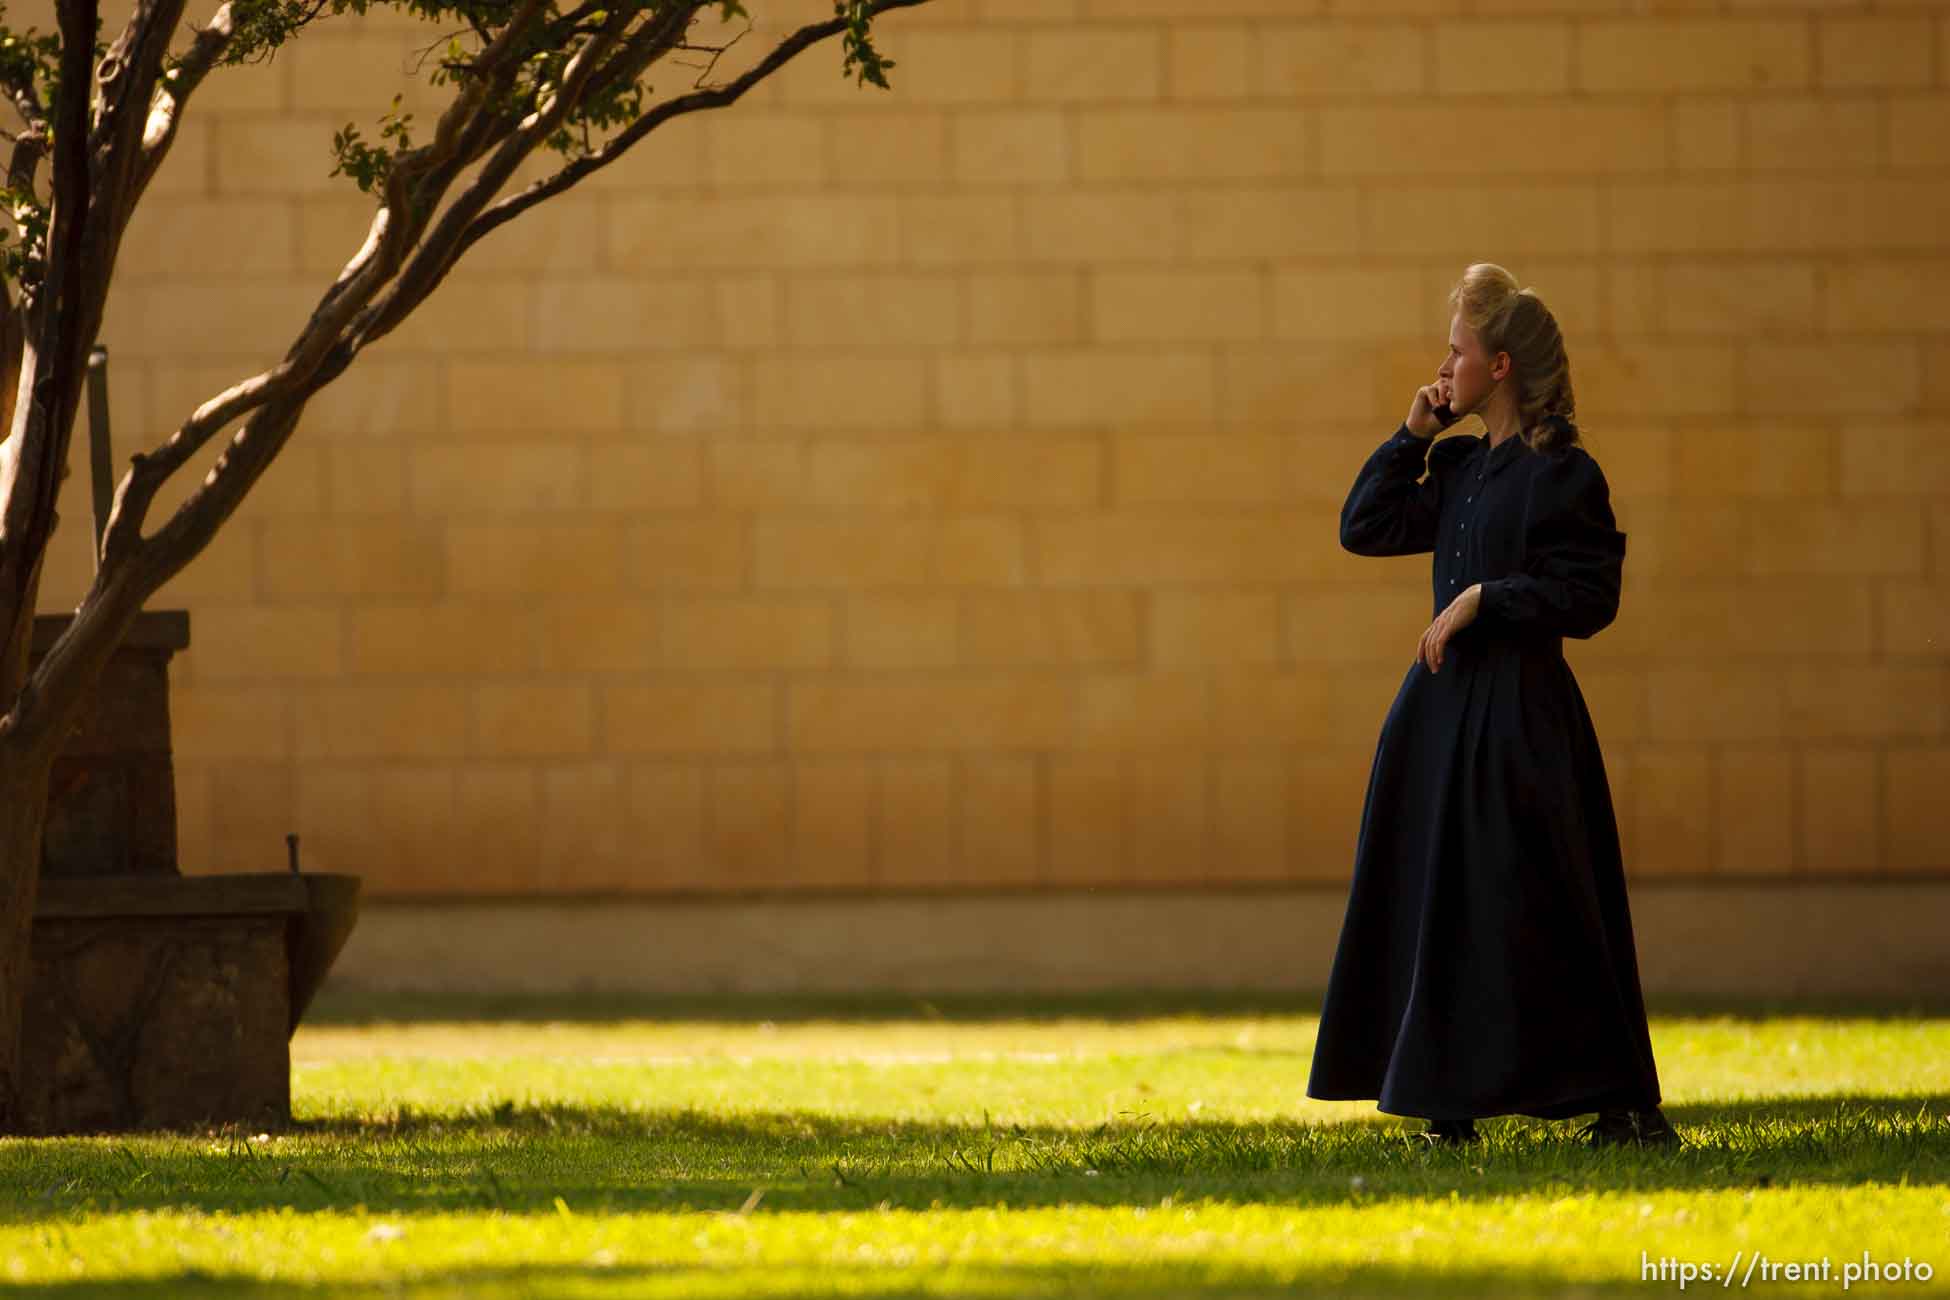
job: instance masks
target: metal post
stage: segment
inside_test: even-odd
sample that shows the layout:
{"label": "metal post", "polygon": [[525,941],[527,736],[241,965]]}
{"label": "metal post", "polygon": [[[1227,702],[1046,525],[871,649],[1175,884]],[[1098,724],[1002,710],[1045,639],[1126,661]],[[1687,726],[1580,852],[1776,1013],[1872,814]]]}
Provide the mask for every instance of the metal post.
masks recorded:
{"label": "metal post", "polygon": [[100,570],[102,546],[113,497],[111,461],[110,424],[106,371],[108,350],[96,345],[90,352],[87,363],[90,422],[91,471],[93,492],[94,539],[93,551],[95,570]]}

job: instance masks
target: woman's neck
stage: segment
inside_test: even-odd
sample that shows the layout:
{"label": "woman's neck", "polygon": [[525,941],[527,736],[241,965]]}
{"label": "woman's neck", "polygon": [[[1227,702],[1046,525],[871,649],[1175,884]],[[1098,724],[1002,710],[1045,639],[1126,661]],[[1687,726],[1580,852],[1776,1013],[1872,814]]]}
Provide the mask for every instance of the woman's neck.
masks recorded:
{"label": "woman's neck", "polygon": [[[1519,435],[1521,431],[1520,415],[1510,405],[1499,400],[1494,400],[1482,413],[1482,417],[1488,430],[1490,448],[1494,450],[1510,437]],[[1508,384],[1493,396],[1494,399],[1502,399],[1508,391]]]}

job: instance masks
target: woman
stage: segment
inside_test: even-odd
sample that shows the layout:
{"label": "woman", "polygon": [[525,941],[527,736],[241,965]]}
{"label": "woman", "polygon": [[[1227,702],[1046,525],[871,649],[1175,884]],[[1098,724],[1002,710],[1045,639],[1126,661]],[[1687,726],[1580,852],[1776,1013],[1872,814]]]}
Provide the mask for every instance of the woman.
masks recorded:
{"label": "woman", "polygon": [[[1365,462],[1341,512],[1342,546],[1368,557],[1434,552],[1435,615],[1382,727],[1361,820],[1350,901],[1324,1002],[1307,1095],[1318,1099],[1376,1099],[1383,1113],[1428,1117],[1431,1141],[1474,1141],[1474,1118],[1513,1113],[1556,1119],[1598,1112],[1580,1134],[1594,1143],[1679,1143],[1664,1115],[1640,987],[1617,831],[1596,734],[1562,648],[1562,637],[1590,638],[1615,618],[1625,549],[1599,465],[1578,443],[1569,366],[1557,324],[1541,300],[1500,266],[1479,262],[1453,288],[1449,352],[1434,382],[1418,390],[1403,426]],[[1474,412],[1489,434],[1432,441],[1447,422]]]}

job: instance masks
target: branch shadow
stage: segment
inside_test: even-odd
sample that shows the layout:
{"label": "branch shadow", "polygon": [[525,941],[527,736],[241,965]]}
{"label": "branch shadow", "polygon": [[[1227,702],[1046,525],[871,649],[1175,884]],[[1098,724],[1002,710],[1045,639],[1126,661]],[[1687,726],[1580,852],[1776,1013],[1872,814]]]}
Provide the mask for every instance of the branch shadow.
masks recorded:
{"label": "branch shadow", "polygon": [[565,994],[400,993],[334,988],[328,984],[307,1013],[305,1024],[341,1027],[422,1023],[481,1022],[516,1024],[645,1021],[673,1023],[794,1024],[817,1022],[983,1024],[1003,1022],[1046,1023],[1080,1018],[1116,1022],[1187,1016],[1226,1017],[1319,1015],[1319,993],[1147,990],[1055,995],[1025,994],[750,994],[664,995],[609,991]]}
{"label": "branch shadow", "polygon": [[1088,1128],[859,1119],[786,1111],[732,1115],[687,1110],[500,1104],[468,1113],[335,1119],[297,1125],[268,1150],[236,1134],[188,1141],[64,1139],[0,1145],[0,1222],[27,1223],[98,1210],[321,1211],[361,1204],[374,1213],[433,1213],[474,1210],[551,1215],[559,1198],[577,1213],[737,1211],[758,1188],[766,1211],[857,1212],[885,1205],[910,1209],[1154,1205],[1164,1196],[1299,1207],[1372,1203],[1419,1197],[1478,1199],[1523,1193],[1547,1182],[1594,1190],[1717,1189],[1781,1184],[1847,1186],[1904,1175],[1912,1185],[1950,1185],[1950,1093],[1796,1097],[1667,1106],[1667,1113],[1691,1143],[1680,1150],[1590,1150],[1577,1138],[1575,1123],[1511,1117],[1481,1122],[1487,1143],[1468,1148],[1434,1148],[1418,1135],[1420,1123],[1385,1117],[1336,1123],[1124,1120]]}
{"label": "branch shadow", "polygon": [[[340,987],[327,983],[306,1014],[306,1025],[343,1027],[429,1023],[595,1023],[633,1020],[678,1023],[782,1024],[828,1021],[986,1024],[1000,1022],[1044,1023],[1078,1018],[1120,1022],[1170,1017],[1319,1016],[1323,997],[1321,991],[1137,990],[1054,995],[991,993],[778,995],[726,994],[676,996],[608,991],[566,994],[406,993]],[[1784,1017],[1832,1017],[1875,1020],[1950,1018],[1950,996],[1920,993],[1910,998],[1733,996],[1671,994],[1646,996],[1648,1015],[1660,1018],[1759,1021]]]}
{"label": "branch shadow", "polygon": [[[771,1277],[763,1293],[811,1297],[869,1297],[873,1300],[937,1300],[945,1294],[984,1297],[1099,1296],[1139,1300],[1204,1296],[1235,1298],[1319,1293],[1345,1297],[1513,1296],[1527,1299],[1644,1294],[1641,1259],[1622,1250],[1615,1279],[1574,1278],[1531,1264],[1508,1270],[1458,1269],[1433,1260],[1427,1269],[1386,1263],[1349,1267],[1297,1257],[1281,1268],[1208,1260],[1155,1261],[1143,1264],[973,1263],[957,1265],[952,1288],[935,1278],[916,1283],[912,1271],[825,1262],[800,1266],[809,1276],[786,1292]],[[535,1264],[509,1268],[471,1267],[424,1271],[380,1283],[306,1283],[188,1274],[106,1282],[82,1281],[42,1284],[36,1294],[72,1300],[175,1300],[179,1297],[238,1298],[302,1296],[309,1300],[412,1300],[416,1297],[463,1295],[475,1299],[581,1297],[659,1284],[656,1294],[742,1295],[741,1278],[774,1267],[759,1259],[744,1271],[706,1265],[631,1263],[622,1258],[611,1264]]]}

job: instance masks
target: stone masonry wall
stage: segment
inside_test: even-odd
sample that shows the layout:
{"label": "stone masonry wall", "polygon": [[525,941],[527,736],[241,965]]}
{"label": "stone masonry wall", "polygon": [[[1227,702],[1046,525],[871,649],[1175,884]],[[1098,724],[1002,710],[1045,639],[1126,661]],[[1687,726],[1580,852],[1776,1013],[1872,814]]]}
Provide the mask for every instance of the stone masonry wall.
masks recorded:
{"label": "stone masonry wall", "polygon": [[[1361,560],[1339,550],[1336,513],[1353,476],[1445,354],[1448,287],[1471,260],[1500,261],[1543,295],[1565,325],[1582,421],[1630,541],[1618,622],[1567,651],[1596,718],[1635,878],[1944,873],[1940,792],[1950,781],[1950,425],[1927,377],[1950,375],[1950,14],[1940,3],[1563,0],[939,0],[882,21],[894,92],[843,81],[837,45],[819,46],[729,111],[674,121],[612,169],[481,243],[422,312],[315,402],[291,448],[213,548],[152,604],[192,610],[194,642],[171,666],[183,870],[278,870],[295,829],[309,869],[361,873],[369,896],[1026,888],[1345,880],[1379,723],[1431,615],[1427,558]],[[432,34],[382,15],[329,20],[270,62],[213,77],[129,236],[107,322],[118,458],[159,439],[203,399],[274,361],[362,236],[372,202],[331,171],[331,133],[352,121],[370,138],[396,90],[430,130],[434,101],[409,68]],[[85,460],[79,458],[42,608],[69,609],[87,581]],[[734,73],[823,3],[748,0],[759,21],[719,66]],[[53,26],[45,3],[14,8],[14,23]]]}

